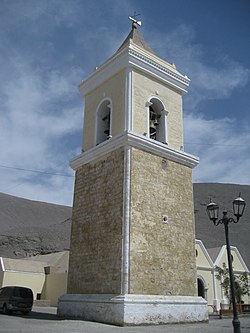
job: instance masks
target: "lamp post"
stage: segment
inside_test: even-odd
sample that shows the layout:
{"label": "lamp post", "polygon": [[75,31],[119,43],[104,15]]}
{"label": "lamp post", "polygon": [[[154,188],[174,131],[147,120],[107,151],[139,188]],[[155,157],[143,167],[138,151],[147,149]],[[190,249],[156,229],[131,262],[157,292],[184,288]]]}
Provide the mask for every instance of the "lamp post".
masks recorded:
{"label": "lamp post", "polygon": [[219,206],[215,203],[211,201],[207,206],[207,213],[210,220],[213,221],[214,225],[217,226],[220,224],[224,224],[226,240],[227,254],[228,260],[228,264],[230,280],[230,286],[231,294],[233,309],[233,320],[232,322],[234,330],[234,333],[241,333],[240,325],[235,297],[235,284],[233,270],[232,265],[231,248],[230,250],[229,236],[228,227],[230,222],[237,223],[242,215],[243,215],[246,203],[245,203],[244,199],[241,198],[239,193],[239,197],[233,201],[233,209],[234,215],[236,219],[227,216],[227,211],[223,211],[223,218],[218,220]]}

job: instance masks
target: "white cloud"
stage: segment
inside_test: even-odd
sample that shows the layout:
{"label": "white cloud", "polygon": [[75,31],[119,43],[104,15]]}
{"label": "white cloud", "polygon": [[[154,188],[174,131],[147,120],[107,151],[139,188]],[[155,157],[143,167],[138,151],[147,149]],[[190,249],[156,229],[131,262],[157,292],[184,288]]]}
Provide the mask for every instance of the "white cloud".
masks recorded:
{"label": "white cloud", "polygon": [[167,34],[154,36],[151,36],[155,48],[163,58],[170,62],[175,62],[178,70],[191,77],[190,93],[187,95],[186,99],[187,107],[195,111],[201,101],[205,101],[211,99],[221,99],[229,97],[235,89],[245,86],[249,80],[250,76],[250,69],[246,68],[236,61],[230,59],[225,55],[221,55],[218,59],[214,58],[213,62],[207,63],[207,55],[201,45],[195,42],[195,32],[193,28],[187,25],[181,24],[172,31]]}
{"label": "white cloud", "polygon": [[[68,160],[76,154],[76,150],[80,151],[80,141],[67,144],[67,137],[72,141],[72,133],[78,133],[79,139],[82,128],[82,104],[78,95],[76,84],[79,80],[81,70],[77,68],[70,68],[61,73],[57,70],[44,71],[43,67],[36,68],[29,63],[29,59],[23,59],[19,56],[16,60],[10,59],[12,75],[1,84],[0,94],[1,102],[0,143],[1,156],[0,161],[1,165],[26,169],[50,171],[52,173],[61,173],[70,175],[72,177],[66,177],[1,167],[0,191],[23,197],[46,201],[68,204],[72,202],[73,184],[73,173],[68,166]],[[62,144],[65,143],[65,149]]]}
{"label": "white cloud", "polygon": [[[82,124],[82,104],[76,86],[85,75],[108,58],[120,45],[128,33],[128,17],[134,10],[132,2],[119,0],[107,0],[101,11],[96,10],[96,1],[88,1],[83,6],[81,0],[68,1],[54,0],[28,0],[24,1],[3,1],[2,13],[0,21],[0,62],[1,70],[0,93],[0,147],[1,151],[0,164],[15,167],[63,173],[73,176],[73,172],[68,168],[68,160],[80,152]],[[237,88],[245,86],[249,79],[249,70],[239,63],[225,56],[208,63],[207,58],[202,45],[196,43],[195,29],[183,24],[160,36],[160,31],[148,33],[148,42],[162,58],[176,63],[178,69],[191,77],[190,93],[186,96],[185,104],[188,114],[185,120],[186,142],[198,143],[198,145],[186,144],[186,150],[200,157],[201,162],[194,172],[194,181],[211,181],[249,183],[246,172],[250,168],[247,148],[242,142],[250,142],[245,128],[240,134],[233,131],[234,123],[232,119],[210,120],[196,114],[201,103],[210,99],[228,98]],[[5,191],[11,194],[40,200],[70,204],[73,192],[73,178],[5,168],[1,168],[0,191]]]}
{"label": "white cloud", "polygon": [[249,154],[250,146],[249,144],[250,140],[249,130],[246,129],[239,132],[235,132],[234,123],[232,120],[225,118],[213,120],[207,120],[200,116],[190,114],[184,118],[185,140],[185,150],[199,157],[200,159],[200,164],[194,170],[194,182],[216,182],[225,183],[248,184],[250,183],[250,176],[249,172],[250,168],[250,158]]}
{"label": "white cloud", "polygon": [[8,141],[8,150],[10,149],[18,155],[19,153],[28,155],[32,152],[38,155],[42,152],[44,154],[50,141],[55,138],[81,129],[81,117],[80,100],[76,99],[77,95],[77,89],[75,85],[76,75],[77,70],[74,69],[68,70],[64,73],[59,73],[49,72],[44,79],[41,73],[28,67],[25,71],[17,72],[17,78],[8,82],[2,89],[2,98],[3,104],[2,120],[0,125],[1,129],[2,143],[2,155],[5,151],[4,146],[4,141]]}
{"label": "white cloud", "polygon": [[[11,168],[1,167],[0,191],[4,191],[11,194],[40,200],[63,203],[71,203],[73,192],[73,178],[32,172],[27,170],[44,170],[53,173],[63,173],[73,176],[73,171],[68,168],[68,160],[80,152],[83,110],[81,100],[77,90],[77,85],[84,76],[83,70],[88,71],[98,64],[96,60],[108,55],[114,45],[114,38],[119,34],[117,29],[112,29],[113,36],[104,22],[106,18],[97,10],[95,2],[89,2],[83,6],[81,1],[75,0],[71,2],[55,0],[51,1],[28,0],[24,2],[16,1],[3,3],[0,25],[0,35],[1,39],[0,52],[1,78],[0,87],[1,113],[0,130],[0,147],[1,153],[0,164]],[[126,7],[122,1],[111,1],[107,8],[112,16],[112,10],[116,11],[118,4],[120,10]],[[105,42],[104,35],[109,37]],[[98,17],[99,24],[95,25]],[[14,168],[26,169],[18,170]]]}
{"label": "white cloud", "polygon": [[203,46],[195,41],[196,36],[193,28],[183,24],[166,34],[152,37],[152,32],[150,38],[153,42],[158,54],[164,59],[170,62],[174,61],[177,65],[177,69],[191,77],[191,84],[189,89],[189,93],[185,96],[184,125],[185,150],[201,158],[199,166],[195,168],[193,173],[195,182],[212,182],[250,184],[249,130],[245,124],[248,118],[248,113],[242,121],[239,119],[229,118],[225,116],[225,111],[217,115],[216,118],[209,119],[210,114],[206,106],[206,102],[210,100],[230,100],[232,94],[249,83],[250,74],[250,70],[238,62],[229,58],[226,54],[221,54],[209,62],[208,57]]}

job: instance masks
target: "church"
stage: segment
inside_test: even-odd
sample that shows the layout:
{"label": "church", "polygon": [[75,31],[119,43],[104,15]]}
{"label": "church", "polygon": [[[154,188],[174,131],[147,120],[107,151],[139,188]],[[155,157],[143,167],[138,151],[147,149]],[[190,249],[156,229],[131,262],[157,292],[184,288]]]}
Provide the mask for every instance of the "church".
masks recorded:
{"label": "church", "polygon": [[62,317],[67,316],[119,325],[132,325],[208,321],[207,303],[203,298],[197,296],[197,283],[195,249],[195,233],[192,170],[199,162],[198,158],[185,152],[183,142],[183,121],[182,98],[189,88],[189,78],[177,71],[176,66],[165,61],[157,56],[146,42],[138,30],[138,22],[133,19],[131,31],[119,48],[110,58],[78,86],[84,102],[84,117],[82,153],[71,160],[70,165],[76,171],[73,209],[67,293],[59,298],[58,313]]}

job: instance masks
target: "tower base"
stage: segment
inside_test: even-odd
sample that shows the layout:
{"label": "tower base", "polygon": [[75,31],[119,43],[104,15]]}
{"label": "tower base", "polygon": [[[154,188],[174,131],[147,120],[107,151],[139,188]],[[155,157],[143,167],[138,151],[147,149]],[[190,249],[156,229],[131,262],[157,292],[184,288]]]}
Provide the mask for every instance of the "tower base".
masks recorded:
{"label": "tower base", "polygon": [[59,299],[57,314],[61,317],[76,318],[89,321],[93,321],[122,326],[131,325],[151,325],[173,323],[180,323],[208,321],[208,312],[207,303],[202,297],[180,296],[139,295],[132,294],[120,295],[108,295],[104,294],[100,295],[90,294],[64,294]]}

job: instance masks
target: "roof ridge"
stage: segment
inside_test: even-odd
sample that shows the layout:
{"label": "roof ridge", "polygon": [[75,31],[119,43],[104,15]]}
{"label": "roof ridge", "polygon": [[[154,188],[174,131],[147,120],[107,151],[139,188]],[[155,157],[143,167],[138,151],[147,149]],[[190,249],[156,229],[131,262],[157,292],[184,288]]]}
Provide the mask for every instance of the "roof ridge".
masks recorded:
{"label": "roof ridge", "polygon": [[137,28],[132,27],[132,29],[124,41],[118,49],[117,52],[118,52],[130,44],[130,43],[132,39],[133,43],[145,50],[153,54],[155,54],[155,53],[148,44],[145,40],[143,36],[138,32]]}

